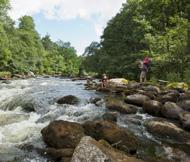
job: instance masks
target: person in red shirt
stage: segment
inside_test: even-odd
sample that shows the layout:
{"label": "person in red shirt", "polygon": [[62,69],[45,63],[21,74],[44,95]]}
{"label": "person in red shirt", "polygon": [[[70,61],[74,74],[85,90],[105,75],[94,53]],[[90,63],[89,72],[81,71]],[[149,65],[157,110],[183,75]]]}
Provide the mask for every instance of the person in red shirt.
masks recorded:
{"label": "person in red shirt", "polygon": [[147,73],[149,71],[150,67],[150,65],[151,61],[149,57],[145,56],[144,61],[143,59],[143,64],[144,68],[146,71]]}

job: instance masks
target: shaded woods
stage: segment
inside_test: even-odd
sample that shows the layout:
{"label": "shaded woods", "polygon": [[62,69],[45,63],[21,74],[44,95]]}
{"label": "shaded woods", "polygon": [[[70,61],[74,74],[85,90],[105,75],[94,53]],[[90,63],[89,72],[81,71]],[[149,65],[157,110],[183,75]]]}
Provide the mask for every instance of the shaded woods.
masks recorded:
{"label": "shaded woods", "polygon": [[151,73],[151,80],[159,79],[163,79],[171,81],[183,81],[190,82],[190,29],[190,0],[164,0],[166,1],[156,0],[152,1],[148,0],[128,0],[123,6],[119,13],[109,21],[101,38],[101,43],[93,42],[86,50],[84,54],[85,59],[84,66],[87,70],[100,73],[107,73],[112,76],[122,76],[131,79],[137,79],[139,71],[135,62],[137,59],[141,59],[146,55],[152,58]]}

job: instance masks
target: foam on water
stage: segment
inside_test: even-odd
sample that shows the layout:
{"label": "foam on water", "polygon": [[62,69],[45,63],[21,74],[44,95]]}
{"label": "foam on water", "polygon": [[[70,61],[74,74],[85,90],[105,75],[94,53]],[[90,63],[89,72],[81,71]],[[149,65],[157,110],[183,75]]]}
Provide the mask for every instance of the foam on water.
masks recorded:
{"label": "foam on water", "polygon": [[[0,84],[0,93],[4,95],[0,95],[0,116],[3,115],[2,121],[0,127],[0,161],[4,161],[11,160],[17,157],[21,158],[23,162],[44,162],[48,160],[34,153],[27,153],[19,149],[21,145],[29,143],[36,147],[42,147],[44,144],[41,138],[41,130],[46,126],[53,120],[65,120],[78,122],[82,122],[86,120],[92,119],[97,116],[100,116],[104,111],[104,107],[98,107],[94,105],[87,102],[89,98],[99,96],[99,94],[97,94],[93,91],[88,91],[84,90],[83,81],[79,81],[73,82],[67,79],[50,78],[46,79],[42,78],[36,78],[38,79],[19,80],[13,81],[9,84]],[[58,105],[55,101],[59,98],[66,95],[73,95],[77,96],[80,100],[80,104],[76,106],[66,105]],[[25,112],[24,105],[27,110],[28,103],[32,104],[36,111],[34,112]]]}

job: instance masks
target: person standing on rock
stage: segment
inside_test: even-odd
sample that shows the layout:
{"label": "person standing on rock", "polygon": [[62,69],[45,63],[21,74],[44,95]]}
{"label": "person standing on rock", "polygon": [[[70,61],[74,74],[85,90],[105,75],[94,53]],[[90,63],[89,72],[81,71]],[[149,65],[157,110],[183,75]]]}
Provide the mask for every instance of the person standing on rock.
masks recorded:
{"label": "person standing on rock", "polygon": [[144,83],[142,82],[146,83],[147,81],[147,74],[150,68],[150,60],[146,55],[142,62],[141,60],[137,62],[139,62],[139,67],[141,71],[140,76],[140,83]]}
{"label": "person standing on rock", "polygon": [[146,68],[143,63],[143,61],[140,61],[139,64],[140,64],[139,67],[141,71],[140,76],[140,83],[144,83],[142,82],[146,83],[147,81],[147,72]]}

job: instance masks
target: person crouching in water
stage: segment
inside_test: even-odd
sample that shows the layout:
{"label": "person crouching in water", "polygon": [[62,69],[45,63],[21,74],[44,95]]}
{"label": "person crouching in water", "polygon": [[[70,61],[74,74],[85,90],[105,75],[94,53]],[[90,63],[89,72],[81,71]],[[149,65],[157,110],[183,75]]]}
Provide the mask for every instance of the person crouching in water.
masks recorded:
{"label": "person crouching in water", "polygon": [[108,82],[108,78],[106,74],[103,74],[102,76],[101,85],[102,89],[103,88],[107,87]]}

